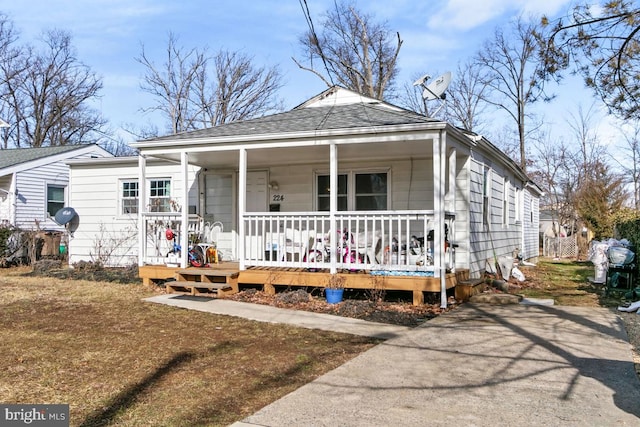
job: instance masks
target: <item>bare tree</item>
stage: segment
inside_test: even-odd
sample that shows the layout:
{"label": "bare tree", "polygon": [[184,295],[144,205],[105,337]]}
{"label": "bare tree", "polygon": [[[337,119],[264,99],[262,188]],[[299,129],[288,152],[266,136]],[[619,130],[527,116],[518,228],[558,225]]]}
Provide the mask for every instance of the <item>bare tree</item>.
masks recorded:
{"label": "bare tree", "polygon": [[23,59],[23,51],[21,47],[17,45],[18,36],[12,22],[6,15],[0,14],[0,118],[7,122],[8,127],[0,130],[1,143],[0,148],[8,148],[9,144],[13,142],[13,138],[17,138],[19,130],[17,123],[17,116],[18,112],[15,107],[16,103],[14,87],[17,85],[17,78],[24,71],[25,67]]}
{"label": "bare tree", "polygon": [[284,107],[282,101],[277,99],[275,95],[282,86],[281,74],[278,68],[255,67],[252,63],[253,58],[241,53],[220,50],[213,59],[215,71],[215,85],[212,92],[207,90],[206,74],[202,73],[197,80],[196,93],[199,103],[203,126],[214,126],[233,121],[241,120],[262,115],[271,111],[282,111]]}
{"label": "bare tree", "polygon": [[158,66],[148,57],[143,44],[141,50],[141,56],[135,59],[146,68],[141,89],[153,95],[156,101],[154,106],[143,109],[143,111],[160,111],[170,122],[169,132],[173,134],[194,129],[195,114],[191,109],[190,99],[192,88],[199,74],[206,65],[206,57],[204,52],[194,49],[187,50],[177,45],[178,40],[173,33],[169,33],[165,61],[161,66]]}
{"label": "bare tree", "polygon": [[7,111],[9,120],[12,124],[4,138],[4,146],[27,147],[38,147],[52,145],[78,144],[97,141],[101,136],[97,133],[106,122],[99,113],[88,106],[88,102],[96,98],[102,87],[102,82],[90,69],[76,58],[69,33],[59,30],[51,30],[44,33],[42,39],[45,49],[39,50],[32,46],[2,49],[1,70],[4,90],[2,96],[3,111]]}
{"label": "bare tree", "polygon": [[550,99],[544,94],[543,81],[539,78],[542,66],[538,56],[537,27],[532,21],[524,22],[521,16],[514,21],[511,33],[505,34],[502,29],[497,29],[493,39],[486,42],[483,48],[476,54],[476,65],[481,66],[483,70],[481,76],[488,89],[485,100],[508,114],[517,126],[519,145],[519,160],[521,168],[526,169],[527,164],[526,153],[527,121],[533,119],[528,112],[528,106],[542,99],[546,100]]}
{"label": "bare tree", "polygon": [[588,178],[591,173],[591,168],[595,165],[604,161],[606,150],[604,146],[600,144],[599,139],[593,124],[595,111],[592,104],[586,111],[582,106],[578,106],[577,114],[571,113],[567,123],[572,132],[578,147],[577,153],[573,156],[573,162],[572,166],[575,170],[577,174],[576,179],[579,183]]}
{"label": "bare tree", "polygon": [[[277,67],[255,67],[252,62],[252,58],[243,54],[221,50],[212,59],[206,49],[185,49],[177,44],[177,39],[173,34],[169,34],[165,61],[160,67],[148,56],[143,45],[141,54],[137,61],[145,67],[146,71],[141,88],[155,97],[155,105],[144,111],[159,111],[167,118],[170,124],[168,131],[173,134],[260,116],[269,112],[282,110],[282,103],[277,97],[277,92],[282,86],[282,75]],[[149,137],[149,131],[144,134]]]}
{"label": "bare tree", "polygon": [[477,67],[471,62],[467,62],[462,65],[458,64],[457,70],[447,92],[446,109],[446,117],[453,123],[468,131],[480,133],[484,130],[481,122],[483,113],[488,105],[484,100],[488,96],[489,86],[486,80],[482,74],[482,69]]}
{"label": "bare tree", "polygon": [[548,35],[539,35],[543,43],[541,55],[547,77],[561,78],[561,74],[573,64],[576,71],[582,74],[588,87],[593,88],[598,95],[611,110],[623,119],[640,118],[640,80],[638,76],[638,70],[640,66],[640,8],[636,2],[627,0],[603,2],[599,8],[589,4],[574,6],[569,17],[551,22],[547,17],[542,17],[542,24],[550,30]]}
{"label": "bare tree", "polygon": [[[315,30],[306,0],[303,0],[303,11],[310,28],[300,39],[306,59],[305,64],[293,58],[294,62],[302,69],[311,72],[317,76],[328,86],[338,84],[362,94],[381,100],[391,96],[394,82],[398,72],[397,59],[402,43],[399,33],[393,34],[387,27],[386,23],[377,23],[372,16],[359,11],[353,3],[335,1],[333,9],[327,11],[322,22],[322,31],[318,34]],[[318,69],[319,64],[322,68]]]}
{"label": "bare tree", "polygon": [[627,182],[631,184],[633,188],[633,200],[635,209],[640,211],[640,122],[634,122],[630,128],[623,130],[622,134],[625,141],[625,146],[621,149],[627,155],[619,155],[619,153],[610,157],[618,164],[621,169],[623,174],[626,178]]}
{"label": "bare tree", "polygon": [[540,139],[539,143],[534,146],[532,152],[535,160],[533,169],[530,174],[534,180],[544,191],[541,208],[549,213],[553,224],[552,228],[555,238],[562,227],[571,224],[572,229],[576,220],[576,212],[573,197],[577,188],[577,178],[572,160],[573,154],[565,141],[551,138],[547,132]]}

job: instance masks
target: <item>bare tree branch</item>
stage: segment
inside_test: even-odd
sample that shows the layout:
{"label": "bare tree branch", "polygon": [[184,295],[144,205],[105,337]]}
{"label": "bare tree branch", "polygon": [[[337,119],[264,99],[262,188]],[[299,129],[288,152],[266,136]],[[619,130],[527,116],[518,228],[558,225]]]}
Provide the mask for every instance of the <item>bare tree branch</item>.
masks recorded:
{"label": "bare tree branch", "polygon": [[[307,66],[301,61],[294,59],[295,63],[302,69],[313,73],[329,86],[335,81],[342,86],[368,96],[378,99],[383,99],[392,95],[394,80],[398,73],[397,60],[402,43],[399,33],[392,34],[385,25],[374,22],[372,17],[361,12],[352,4],[334,2],[334,8],[326,12],[322,25],[322,33],[316,34],[308,8],[302,7],[310,29],[300,37],[300,42],[309,63]],[[316,59],[321,60],[325,71],[319,70],[313,65]],[[396,42],[391,41],[395,36]]]}

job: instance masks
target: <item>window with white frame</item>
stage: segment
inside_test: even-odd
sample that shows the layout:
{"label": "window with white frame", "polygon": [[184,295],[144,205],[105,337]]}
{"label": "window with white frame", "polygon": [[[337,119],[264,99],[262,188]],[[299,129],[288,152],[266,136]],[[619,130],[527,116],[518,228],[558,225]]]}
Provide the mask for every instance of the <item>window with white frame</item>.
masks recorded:
{"label": "window with white frame", "polygon": [[138,206],[139,188],[138,179],[133,180],[123,180],[120,182],[121,212],[119,212],[123,215],[138,214]]}
{"label": "window with white frame", "polygon": [[517,223],[521,221],[522,199],[522,190],[518,188],[514,188],[515,196],[515,222]]}
{"label": "window with white frame", "polygon": [[508,178],[505,178],[503,187],[502,220],[503,226],[506,227],[509,225],[510,216],[509,213],[509,200],[511,188]]}
{"label": "window with white frame", "polygon": [[53,217],[58,211],[64,207],[65,203],[65,187],[58,185],[47,185],[47,203],[46,207],[48,216]]}
{"label": "window with white frame", "polygon": [[484,219],[483,223],[490,227],[492,219],[491,216],[491,203],[492,181],[492,175],[490,167],[485,166],[484,170],[483,179],[483,202],[482,209],[483,219]]}
{"label": "window with white frame", "polygon": [[150,212],[168,212],[172,211],[171,204],[171,179],[153,179],[149,181],[149,200]]}
{"label": "window with white frame", "polygon": [[[352,171],[348,173],[340,173],[338,176],[338,211],[354,210],[358,211],[381,210],[388,210],[389,190],[388,172],[356,172]],[[328,211],[330,207],[330,189],[329,185],[330,179],[330,175],[317,175],[317,209],[320,211]]]}

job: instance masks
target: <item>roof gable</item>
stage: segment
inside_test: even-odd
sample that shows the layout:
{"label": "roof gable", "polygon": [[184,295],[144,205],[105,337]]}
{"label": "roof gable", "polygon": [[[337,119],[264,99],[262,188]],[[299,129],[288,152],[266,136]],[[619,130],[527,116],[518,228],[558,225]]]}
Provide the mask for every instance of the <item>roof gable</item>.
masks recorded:
{"label": "roof gable", "polygon": [[51,162],[59,160],[62,158],[69,158],[83,153],[95,151],[104,156],[112,156],[107,151],[95,144],[83,144],[79,145],[53,146],[33,148],[24,148],[0,150],[0,175],[11,173],[15,168],[24,169],[28,169],[36,166],[42,163],[49,163],[48,158]]}
{"label": "roof gable", "polygon": [[377,99],[366,96],[348,89],[337,86],[333,86],[296,107],[293,109],[310,108],[354,104],[372,104],[381,106],[393,110],[400,111],[403,109]]}

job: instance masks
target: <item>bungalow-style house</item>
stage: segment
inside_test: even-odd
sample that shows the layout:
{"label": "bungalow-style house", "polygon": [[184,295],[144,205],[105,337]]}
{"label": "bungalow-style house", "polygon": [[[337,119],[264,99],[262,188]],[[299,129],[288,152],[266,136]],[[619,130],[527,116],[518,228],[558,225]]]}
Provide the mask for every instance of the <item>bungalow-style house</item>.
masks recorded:
{"label": "bungalow-style house", "polygon": [[[445,306],[447,289],[455,285],[456,276],[479,277],[498,256],[518,254],[526,260],[538,256],[538,199],[541,191],[514,162],[482,136],[462,131],[452,125],[334,86],[288,112],[132,143],[140,151],[138,158],[71,160],[71,205],[80,216],[80,225],[69,245],[70,263],[93,258],[108,251],[112,265],[136,260],[142,271],[175,264],[184,270],[194,255],[213,254],[235,263],[241,283],[323,286],[331,275],[344,274],[347,287],[376,287],[414,291],[414,303],[421,303],[424,291],[438,291]],[[180,251],[180,257],[167,256],[175,243],[198,251]]]}
{"label": "bungalow-style house", "polygon": [[0,150],[0,224],[26,230],[64,231],[64,227],[59,225],[54,221],[54,217],[58,210],[65,206],[69,199],[68,187],[69,179],[69,167],[65,161],[72,159],[84,159],[113,156],[110,153],[95,144],[87,145],[70,145]]}

